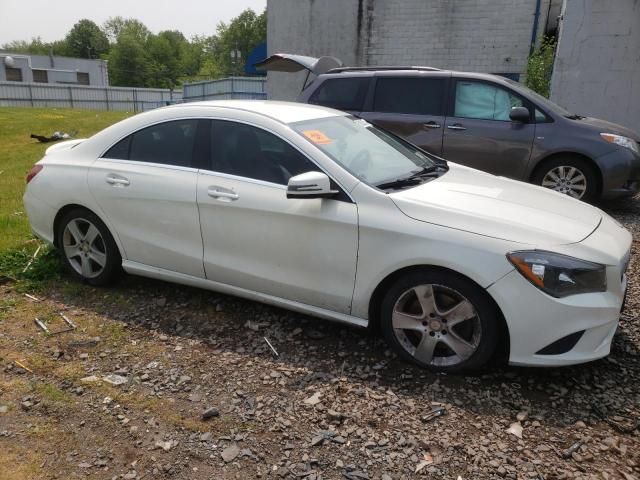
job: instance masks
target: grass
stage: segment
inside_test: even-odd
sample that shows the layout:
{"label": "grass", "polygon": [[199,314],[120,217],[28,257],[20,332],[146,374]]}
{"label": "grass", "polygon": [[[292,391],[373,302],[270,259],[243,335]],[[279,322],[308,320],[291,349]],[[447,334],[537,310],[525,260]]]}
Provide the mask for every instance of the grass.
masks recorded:
{"label": "grass", "polygon": [[0,112],[0,165],[0,216],[0,255],[10,249],[21,247],[32,237],[22,202],[26,175],[34,163],[42,158],[47,147],[51,145],[40,143],[30,137],[31,133],[49,136],[55,131],[69,131],[77,130],[79,138],[88,137],[110,125],[129,116],[128,112],[113,112],[61,109],[11,108],[1,107]]}
{"label": "grass", "polygon": [[[44,247],[27,271],[22,273],[39,244],[32,236],[22,201],[25,185],[25,178],[32,165],[43,157],[45,151],[51,144],[44,144],[30,138],[31,133],[48,136],[57,131],[69,132],[77,130],[77,137],[85,138],[130,115],[128,112],[112,112],[64,109],[4,108],[0,109],[0,202],[0,277],[5,276],[19,280],[19,289],[37,291],[44,281],[59,279],[61,265],[58,256],[52,249]],[[0,318],[3,311],[0,307]]]}

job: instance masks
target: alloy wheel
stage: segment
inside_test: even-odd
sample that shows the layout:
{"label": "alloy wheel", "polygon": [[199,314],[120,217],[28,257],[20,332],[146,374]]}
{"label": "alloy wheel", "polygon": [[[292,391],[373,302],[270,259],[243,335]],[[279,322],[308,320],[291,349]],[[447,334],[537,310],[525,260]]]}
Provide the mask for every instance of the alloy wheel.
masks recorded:
{"label": "alloy wheel", "polygon": [[584,173],[578,168],[571,166],[557,166],[547,172],[543,178],[541,186],[548,188],[570,196],[577,199],[581,199],[587,190],[587,179]]}
{"label": "alloy wheel", "polygon": [[76,272],[86,278],[94,278],[100,275],[103,271],[107,263],[106,246],[104,240],[97,227],[91,221],[81,218],[74,218],[66,226],[63,232],[63,247],[64,253],[69,263]]}
{"label": "alloy wheel", "polygon": [[404,292],[395,303],[392,314],[392,323],[395,335],[401,346],[420,363],[439,367],[451,367],[463,362],[472,356],[479,347],[482,333],[480,318],[473,304],[459,292],[446,286],[434,284],[424,284],[412,288]]}

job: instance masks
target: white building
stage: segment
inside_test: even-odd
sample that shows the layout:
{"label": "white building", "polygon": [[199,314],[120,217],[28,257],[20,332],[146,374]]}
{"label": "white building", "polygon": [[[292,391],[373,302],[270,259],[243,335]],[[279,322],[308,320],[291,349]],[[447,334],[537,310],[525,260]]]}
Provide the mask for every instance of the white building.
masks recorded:
{"label": "white building", "polygon": [[107,64],[106,60],[99,60],[40,55],[29,55],[6,52],[0,52],[0,81],[78,85],[109,86]]}

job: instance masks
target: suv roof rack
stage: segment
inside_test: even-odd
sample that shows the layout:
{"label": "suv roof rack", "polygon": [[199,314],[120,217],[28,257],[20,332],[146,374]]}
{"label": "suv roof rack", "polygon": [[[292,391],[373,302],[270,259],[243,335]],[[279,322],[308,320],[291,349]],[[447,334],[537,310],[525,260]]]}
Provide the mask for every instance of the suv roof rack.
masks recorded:
{"label": "suv roof rack", "polygon": [[428,71],[441,71],[441,69],[433,67],[423,66],[368,66],[366,67],[342,67],[330,69],[325,73],[340,73],[354,71],[382,71],[405,70]]}

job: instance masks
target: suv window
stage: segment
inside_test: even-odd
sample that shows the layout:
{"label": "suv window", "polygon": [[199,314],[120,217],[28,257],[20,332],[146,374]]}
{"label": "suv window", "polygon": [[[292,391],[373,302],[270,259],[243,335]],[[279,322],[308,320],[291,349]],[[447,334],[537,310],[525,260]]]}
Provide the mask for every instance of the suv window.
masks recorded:
{"label": "suv window", "polygon": [[325,80],[311,96],[308,103],[320,105],[341,110],[361,111],[363,107],[364,101],[366,96],[370,78],[366,77],[357,78],[351,77],[352,78],[329,79]]}
{"label": "suv window", "polygon": [[516,107],[525,106],[523,102],[522,98],[499,86],[483,82],[464,80],[457,80],[456,85],[454,116],[456,117],[506,121],[510,121],[509,115],[512,107]]}
{"label": "suv window", "polygon": [[439,116],[443,115],[443,111],[445,95],[446,80],[439,78],[420,78],[416,77],[394,78],[382,77],[377,79],[374,100],[374,111],[405,114],[418,114]]}
{"label": "suv window", "polygon": [[117,143],[102,156],[106,158],[131,160],[169,165],[191,167],[198,122],[196,119],[189,119],[166,122],[154,125],[138,131]]}
{"label": "suv window", "polygon": [[318,167],[288,143],[275,135],[259,128],[236,122],[220,120],[212,120],[211,149],[212,155],[211,170],[248,178],[286,185],[290,177],[311,171],[319,171]]}

